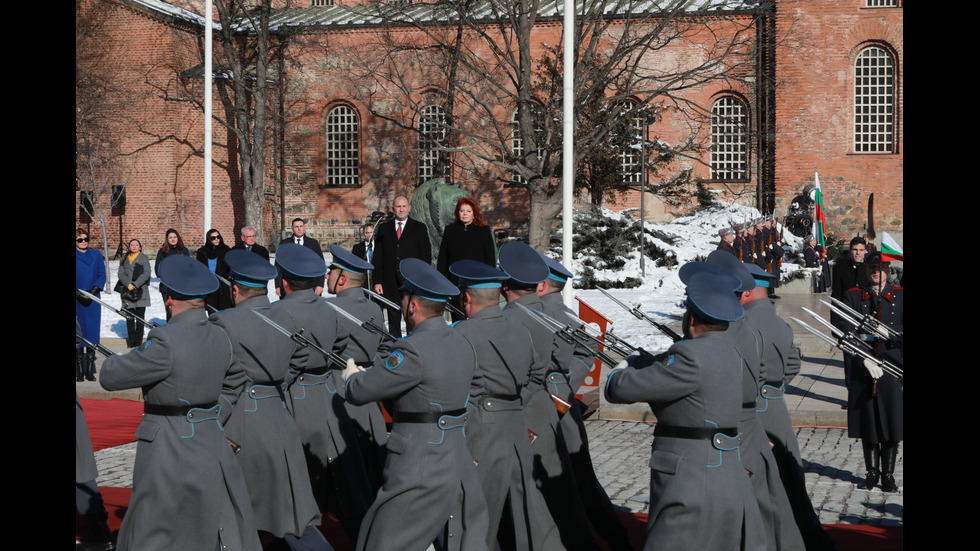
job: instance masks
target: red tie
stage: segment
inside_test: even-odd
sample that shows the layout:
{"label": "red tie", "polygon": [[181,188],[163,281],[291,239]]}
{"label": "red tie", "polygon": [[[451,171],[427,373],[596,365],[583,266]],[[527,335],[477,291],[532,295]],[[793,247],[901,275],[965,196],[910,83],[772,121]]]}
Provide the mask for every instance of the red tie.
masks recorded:
{"label": "red tie", "polygon": [[402,226],[403,222],[399,221],[398,224],[396,234],[398,239],[400,239],[402,232]]}

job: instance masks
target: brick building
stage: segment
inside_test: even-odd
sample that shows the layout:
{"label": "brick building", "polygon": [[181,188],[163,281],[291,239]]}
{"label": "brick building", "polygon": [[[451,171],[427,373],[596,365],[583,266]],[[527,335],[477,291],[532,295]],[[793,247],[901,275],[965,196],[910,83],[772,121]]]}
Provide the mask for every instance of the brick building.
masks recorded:
{"label": "brick building", "polygon": [[[732,199],[783,215],[789,202],[819,169],[828,211],[828,227],[840,236],[863,231],[866,195],[875,191],[878,228],[902,238],[902,6],[876,6],[888,0],[777,0],[772,6],[750,1],[727,1],[722,9],[697,21],[709,32],[693,32],[641,61],[647,70],[694,62],[711,54],[710,35],[738,36],[745,62],[729,64],[723,74],[690,87],[674,102],[686,108],[665,111],[656,123],[643,127],[648,141],[677,144],[693,136],[707,148],[694,159],[679,157],[648,178],[649,183],[686,170]],[[350,9],[340,6],[290,8],[278,3],[273,15],[274,39],[283,44],[270,76],[275,124],[267,143],[263,243],[274,244],[293,217],[304,217],[311,234],[325,242],[353,243],[359,225],[373,211],[387,209],[396,193],[411,192],[420,180],[443,174],[478,199],[492,226],[519,235],[526,232],[529,191],[512,183],[519,178],[485,159],[505,157],[521,146],[505,131],[516,113],[506,100],[484,112],[461,104],[453,114],[459,126],[472,125],[450,155],[426,139],[426,121],[438,119],[446,101],[438,78],[420,69],[411,71],[410,93],[398,99],[390,88],[366,90],[352,75],[382,34],[400,34],[410,44],[419,27],[385,28],[368,18],[352,18]],[[99,6],[106,19],[92,34],[104,35],[99,56],[76,55],[76,66],[119,67],[110,77],[125,84],[124,117],[113,117],[111,124],[122,151],[137,151],[128,181],[125,214],[109,216],[109,228],[123,227],[121,240],[139,236],[148,252],[161,244],[165,228],[176,227],[193,249],[203,244],[201,112],[187,100],[200,97],[201,25],[194,3],[178,0],[78,0],[76,5]],[[233,135],[215,123],[212,219],[230,245],[244,223],[244,208]],[[560,42],[561,18],[553,13],[535,23],[531,42],[542,50]],[[465,148],[491,147],[464,141],[482,126],[500,134],[496,150],[464,155]],[[639,154],[627,148],[620,155],[624,177],[639,183]],[[865,113],[861,116],[883,118],[871,132],[855,127],[856,110],[874,110],[884,104],[883,113]],[[666,206],[647,195],[648,215],[665,217],[690,205]],[[606,205],[616,209],[639,206],[637,191]],[[215,85],[215,111],[221,115],[223,82]],[[891,59],[891,77],[871,74]],[[468,41],[476,56],[491,57],[476,41]],[[110,251],[118,237],[110,234]],[[869,82],[889,77],[892,83]],[[87,221],[76,212],[79,225]]]}

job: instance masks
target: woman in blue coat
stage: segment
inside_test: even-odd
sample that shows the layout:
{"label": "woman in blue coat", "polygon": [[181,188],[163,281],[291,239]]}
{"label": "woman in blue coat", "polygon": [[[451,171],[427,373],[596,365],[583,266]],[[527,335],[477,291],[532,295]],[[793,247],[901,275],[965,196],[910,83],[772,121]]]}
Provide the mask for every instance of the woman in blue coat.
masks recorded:
{"label": "woman in blue coat", "polygon": [[[76,232],[76,288],[87,291],[97,296],[105,286],[106,282],[105,262],[100,251],[89,248],[89,233],[80,227]],[[94,344],[100,344],[101,312],[101,305],[96,302],[80,297],[76,291],[76,317],[80,326],[82,337]],[[76,348],[76,380],[95,380],[95,350],[79,344]]]}

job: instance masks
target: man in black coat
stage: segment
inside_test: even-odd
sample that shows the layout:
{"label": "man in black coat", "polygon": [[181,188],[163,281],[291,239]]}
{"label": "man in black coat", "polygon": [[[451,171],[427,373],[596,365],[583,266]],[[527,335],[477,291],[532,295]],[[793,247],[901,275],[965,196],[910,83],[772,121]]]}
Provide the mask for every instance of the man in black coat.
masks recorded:
{"label": "man in black coat", "polygon": [[[297,218],[293,220],[291,228],[293,233],[292,237],[284,239],[278,244],[281,245],[288,243],[295,243],[311,249],[323,258],[322,250],[318,241],[311,237],[305,235],[305,221],[301,218]],[[324,287],[325,278],[323,276],[316,278],[315,287],[315,295],[321,295]],[[275,284],[277,296],[282,296],[281,288],[282,284],[281,279],[281,269],[280,276],[277,276]]]}
{"label": "man in black coat", "polygon": [[373,224],[367,223],[362,226],[361,231],[364,239],[353,245],[350,252],[361,259],[371,262],[373,257],[374,251],[373,233],[374,229]]}
{"label": "man in black coat", "polygon": [[243,249],[259,255],[267,261],[270,261],[270,253],[266,248],[256,243],[257,232],[253,227],[246,226],[241,229],[240,237],[241,241],[232,248],[232,250],[239,249]]}
{"label": "man in black coat", "polygon": [[[417,258],[431,264],[431,248],[425,224],[409,218],[411,207],[408,196],[400,195],[394,198],[394,208],[395,218],[379,225],[374,240],[373,275],[374,291],[399,304],[401,300],[399,289],[405,282],[398,270],[399,263],[406,258]],[[389,333],[401,338],[401,312],[392,308],[387,308]]]}

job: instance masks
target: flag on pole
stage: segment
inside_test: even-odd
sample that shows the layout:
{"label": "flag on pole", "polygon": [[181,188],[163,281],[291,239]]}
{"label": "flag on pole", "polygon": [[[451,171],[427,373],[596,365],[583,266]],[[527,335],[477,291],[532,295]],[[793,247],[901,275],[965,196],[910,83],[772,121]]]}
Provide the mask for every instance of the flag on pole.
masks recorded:
{"label": "flag on pole", "polygon": [[897,244],[893,237],[886,232],[882,232],[881,256],[883,262],[896,261],[904,261],[904,255],[902,247]]}
{"label": "flag on pole", "polygon": [[815,195],[814,199],[816,208],[815,217],[813,228],[814,236],[821,247],[826,247],[825,218],[822,194],[818,173],[815,167]]}

